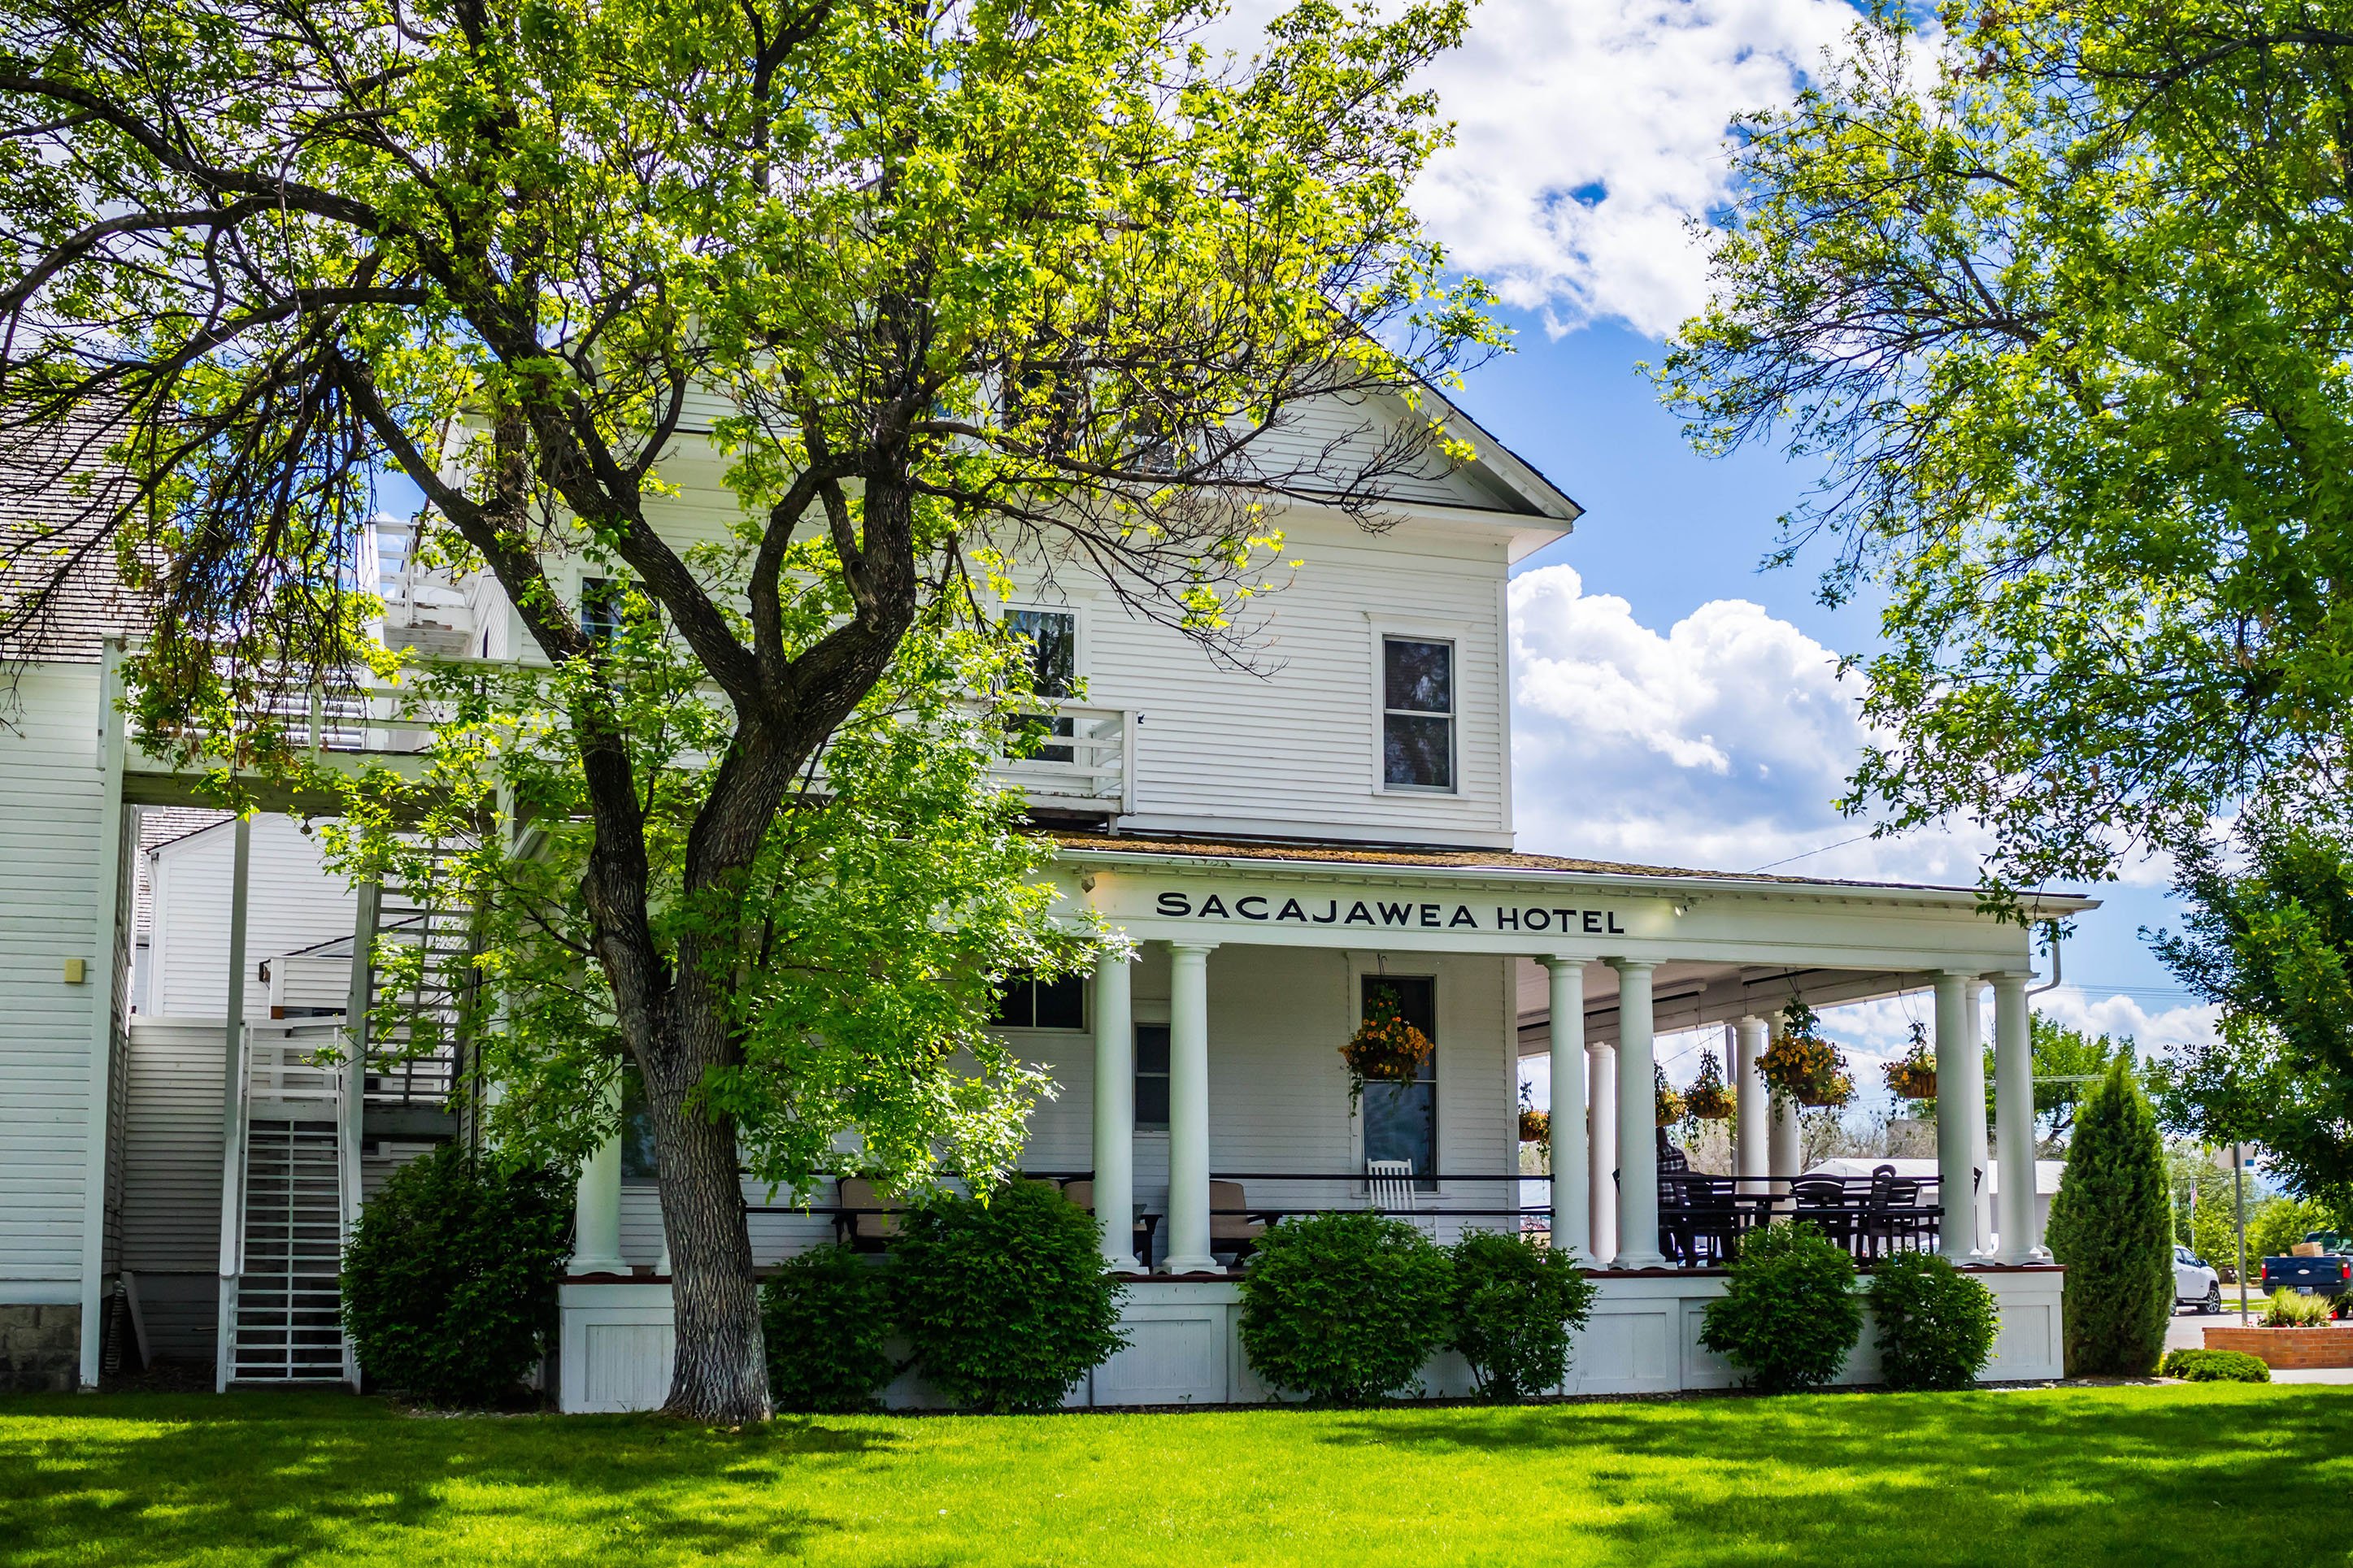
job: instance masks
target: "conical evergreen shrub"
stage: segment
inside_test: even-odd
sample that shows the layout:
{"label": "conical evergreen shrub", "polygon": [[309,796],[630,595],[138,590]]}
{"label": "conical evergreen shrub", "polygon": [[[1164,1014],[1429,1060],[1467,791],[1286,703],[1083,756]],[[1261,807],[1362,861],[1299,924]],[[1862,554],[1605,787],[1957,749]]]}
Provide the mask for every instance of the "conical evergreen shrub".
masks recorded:
{"label": "conical evergreen shrub", "polygon": [[2070,1375],[2148,1375],[2158,1364],[2173,1305],[2170,1225],[2162,1142],[2153,1110],[2133,1075],[2128,1053],[2119,1052],[2081,1107],[2063,1179],[2051,1208],[2046,1239],[2056,1261],[2066,1268],[2063,1312],[2066,1370]]}

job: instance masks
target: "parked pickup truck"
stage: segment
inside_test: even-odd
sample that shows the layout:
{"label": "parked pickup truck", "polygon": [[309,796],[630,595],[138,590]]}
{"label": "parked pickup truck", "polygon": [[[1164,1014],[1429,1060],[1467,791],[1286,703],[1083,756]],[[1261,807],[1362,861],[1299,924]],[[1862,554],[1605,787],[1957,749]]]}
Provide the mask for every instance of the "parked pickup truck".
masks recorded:
{"label": "parked pickup truck", "polygon": [[[2353,1238],[2333,1232],[2314,1232],[2306,1237],[2306,1252],[2263,1258],[2260,1283],[2266,1292],[2281,1289],[2334,1297],[2353,1288]],[[2320,1251],[2311,1254],[2311,1244],[2318,1244]]]}

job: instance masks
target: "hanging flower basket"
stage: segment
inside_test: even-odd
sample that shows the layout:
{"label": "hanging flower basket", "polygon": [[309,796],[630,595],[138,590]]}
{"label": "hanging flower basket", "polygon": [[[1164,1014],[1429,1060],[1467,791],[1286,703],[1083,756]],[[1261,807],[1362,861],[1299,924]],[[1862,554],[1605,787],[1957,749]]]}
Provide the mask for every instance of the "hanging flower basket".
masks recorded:
{"label": "hanging flower basket", "polygon": [[1519,1141],[1524,1143],[1549,1143],[1549,1112],[1532,1107],[1529,1085],[1523,1083],[1520,1087],[1520,1105],[1518,1112]]}
{"label": "hanging flower basket", "polygon": [[1934,1056],[1926,1039],[1925,1025],[1915,1023],[1912,1026],[1912,1044],[1904,1057],[1887,1064],[1883,1072],[1886,1087],[1899,1099],[1916,1101],[1933,1101],[1937,1095],[1937,1078]]}
{"label": "hanging flower basket", "polygon": [[1736,1110],[1734,1092],[1724,1082],[1720,1059],[1713,1049],[1703,1050],[1697,1076],[1682,1094],[1686,1114],[1693,1121],[1723,1121],[1731,1119]]}
{"label": "hanging flower basket", "polygon": [[1377,987],[1367,1000],[1367,1013],[1357,1030],[1339,1049],[1357,1091],[1367,1081],[1411,1082],[1416,1079],[1433,1051],[1432,1041],[1417,1027],[1401,1016],[1394,992]]}
{"label": "hanging flower basket", "polygon": [[1758,1070],[1773,1097],[1806,1107],[1842,1106],[1853,1099],[1854,1089],[1842,1052],[1820,1034],[1819,1017],[1801,1001],[1793,1001],[1785,1011],[1783,1024],[1758,1058]]}
{"label": "hanging flower basket", "polygon": [[1683,1097],[1667,1083],[1662,1068],[1654,1066],[1655,1123],[1661,1127],[1670,1126],[1685,1119],[1686,1110]]}

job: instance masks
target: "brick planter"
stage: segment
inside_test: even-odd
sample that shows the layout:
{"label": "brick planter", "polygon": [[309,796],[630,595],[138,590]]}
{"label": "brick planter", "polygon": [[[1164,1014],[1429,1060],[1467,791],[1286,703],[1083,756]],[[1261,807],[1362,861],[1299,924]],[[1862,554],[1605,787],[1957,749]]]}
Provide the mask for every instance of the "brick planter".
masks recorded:
{"label": "brick planter", "polygon": [[2353,1326],[2301,1328],[2208,1327],[2202,1331],[2207,1349],[2238,1351],[2256,1357],[2276,1371],[2353,1367]]}

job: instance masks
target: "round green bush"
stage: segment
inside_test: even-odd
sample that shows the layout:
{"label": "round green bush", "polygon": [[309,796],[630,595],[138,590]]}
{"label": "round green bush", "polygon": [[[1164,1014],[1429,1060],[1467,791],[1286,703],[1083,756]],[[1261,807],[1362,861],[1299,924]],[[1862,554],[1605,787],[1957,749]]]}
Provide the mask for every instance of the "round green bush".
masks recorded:
{"label": "round green bush", "polygon": [[1884,1380],[1891,1388],[1909,1390],[1955,1389],[1971,1385],[1992,1354],[1999,1321],[1995,1299],[1983,1283],[1960,1272],[1949,1260],[1932,1253],[1898,1253],[1875,1265],[1867,1295],[1875,1317]]}
{"label": "round green bush", "polygon": [[911,1208],[891,1249],[896,1263],[890,1272],[898,1317],[925,1379],[960,1405],[997,1413],[1052,1408],[1090,1371],[1128,1342],[1118,1322],[1124,1289],[1104,1268],[1095,1221],[1050,1184],[1017,1180],[982,1199],[940,1194]]}
{"label": "round green bush", "polygon": [[2270,1367],[2259,1358],[2243,1352],[2217,1349],[2186,1348],[2168,1352],[2158,1365],[2159,1375],[2189,1381],[2214,1381],[2268,1383],[2272,1381]]}
{"label": "round green bush", "polygon": [[825,1245],[786,1260],[763,1283],[760,1296],[772,1401],[778,1410],[838,1414],[869,1409],[898,1369],[887,1352],[893,1324],[889,1289],[881,1269],[847,1247]]}
{"label": "round green bush", "polygon": [[1261,1236],[1252,1263],[1241,1280],[1240,1341],[1251,1368],[1270,1385],[1335,1404],[1361,1404],[1406,1386],[1451,1336],[1453,1268],[1447,1253],[1409,1222],[1367,1213],[1342,1212],[1283,1220]]}
{"label": "round green bush", "polygon": [[1523,1398],[1559,1384],[1566,1379],[1573,1334],[1588,1318],[1597,1289],[1569,1256],[1507,1234],[1472,1229],[1450,1249],[1453,1268],[1453,1344],[1469,1363],[1481,1395],[1498,1400]]}
{"label": "round green bush", "polygon": [[1863,1310],[1852,1258],[1808,1222],[1780,1222],[1748,1233],[1730,1268],[1726,1293],[1706,1306],[1700,1342],[1747,1373],[1747,1384],[1771,1393],[1822,1385],[1836,1378],[1861,1335]]}
{"label": "round green bush", "polygon": [[363,1209],[345,1256],[342,1284],[343,1320],[364,1371],[377,1384],[437,1405],[474,1405],[509,1402],[544,1352],[555,1320],[561,1269],[569,1249],[574,1184],[565,1173],[537,1167],[508,1171],[448,1143],[398,1169]]}

